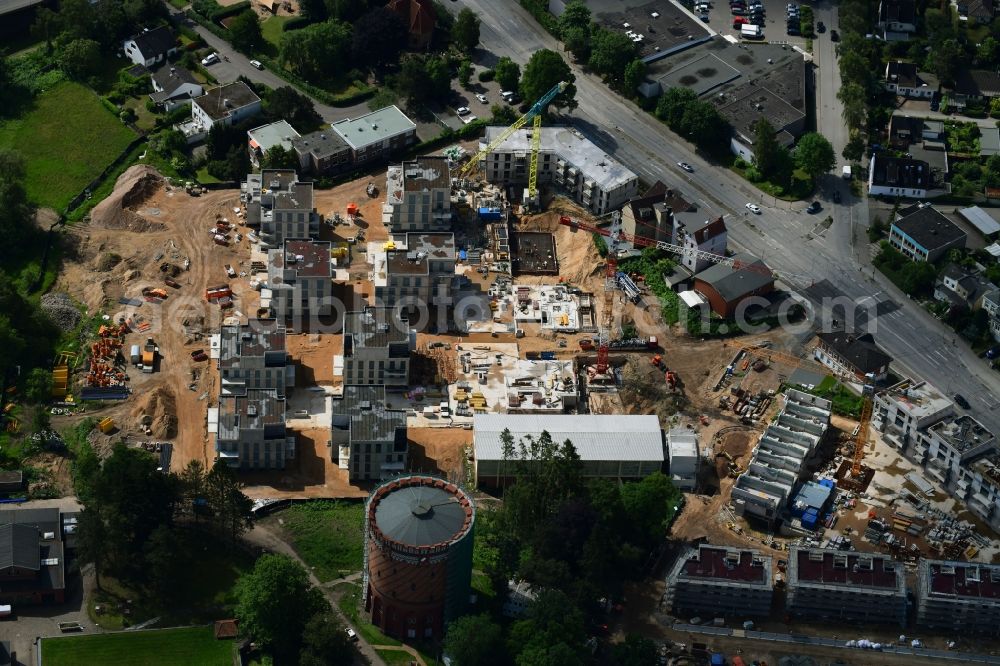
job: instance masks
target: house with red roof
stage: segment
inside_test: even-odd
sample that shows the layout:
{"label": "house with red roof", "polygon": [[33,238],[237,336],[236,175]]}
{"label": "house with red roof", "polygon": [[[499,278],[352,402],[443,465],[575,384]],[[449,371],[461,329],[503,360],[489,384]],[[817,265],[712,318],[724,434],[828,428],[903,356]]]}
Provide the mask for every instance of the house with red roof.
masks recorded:
{"label": "house with red roof", "polygon": [[408,48],[416,50],[426,50],[430,45],[436,26],[436,13],[431,0],[391,0],[386,7],[401,17],[407,27],[409,37]]}

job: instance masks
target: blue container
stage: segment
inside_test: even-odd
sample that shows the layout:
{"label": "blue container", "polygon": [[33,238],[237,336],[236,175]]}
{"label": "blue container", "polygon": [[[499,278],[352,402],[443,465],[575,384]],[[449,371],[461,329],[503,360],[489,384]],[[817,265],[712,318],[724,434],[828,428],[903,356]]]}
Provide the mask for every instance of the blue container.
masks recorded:
{"label": "blue container", "polygon": [[540,354],[540,358],[543,360],[555,360],[556,356],[555,352],[551,351],[542,351]]}
{"label": "blue container", "polygon": [[816,528],[819,521],[819,516],[815,509],[811,509],[802,515],[801,522],[802,528],[813,530]]}
{"label": "blue container", "polygon": [[831,489],[836,489],[836,482],[831,479],[823,479],[819,481],[820,485],[827,487]]}
{"label": "blue container", "polygon": [[467,251],[463,249],[459,251],[459,258],[462,262],[467,260]]}
{"label": "blue container", "polygon": [[725,656],[719,653],[714,653],[711,657],[711,666],[725,666]]}

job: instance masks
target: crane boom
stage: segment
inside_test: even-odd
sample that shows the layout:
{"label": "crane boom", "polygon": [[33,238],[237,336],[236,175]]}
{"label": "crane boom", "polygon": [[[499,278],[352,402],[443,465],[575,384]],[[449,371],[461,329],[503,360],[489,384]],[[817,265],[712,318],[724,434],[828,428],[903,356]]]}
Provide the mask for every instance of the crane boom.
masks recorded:
{"label": "crane boom", "polygon": [[541,115],[536,115],[533,120],[532,148],[529,172],[528,199],[533,201],[537,192],[537,176],[538,156],[540,151],[541,129]]}
{"label": "crane boom", "polygon": [[[541,115],[542,113],[557,95],[564,91],[569,84],[561,81],[535,102],[528,111],[502,132],[491,142],[468,161],[459,171],[459,177],[465,177],[474,170],[483,159],[528,122]],[[536,152],[533,156],[534,163],[537,164]]]}

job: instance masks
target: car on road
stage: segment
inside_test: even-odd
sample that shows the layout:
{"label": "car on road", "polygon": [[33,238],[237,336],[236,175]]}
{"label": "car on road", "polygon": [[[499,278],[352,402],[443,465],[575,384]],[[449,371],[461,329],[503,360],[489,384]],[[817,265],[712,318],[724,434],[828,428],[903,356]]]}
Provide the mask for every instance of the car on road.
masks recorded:
{"label": "car on road", "polygon": [[456,113],[460,116],[464,116],[470,114],[471,110],[467,107],[463,107],[456,108]]}
{"label": "car on road", "polygon": [[485,95],[481,93],[475,95],[476,99],[481,103],[486,104],[488,101],[486,95]]}
{"label": "car on road", "polygon": [[353,642],[358,640],[358,636],[354,630],[350,628],[346,628],[346,632],[349,640]]}
{"label": "car on road", "polygon": [[249,63],[250,65],[259,70],[263,70],[264,68],[263,64],[260,61],[256,60],[250,60]]}
{"label": "car on road", "polygon": [[1000,358],[1000,346],[995,346],[986,351],[985,355],[987,359],[995,359]]}
{"label": "car on road", "polygon": [[761,207],[751,202],[745,205],[746,209],[755,214],[760,215],[761,213]]}
{"label": "car on road", "polygon": [[813,200],[806,210],[807,213],[812,214],[821,211],[821,204],[817,201]]}
{"label": "car on road", "polygon": [[832,42],[838,42],[840,38],[838,31],[835,29],[831,29],[830,32],[830,38]]}
{"label": "car on road", "polygon": [[954,402],[962,408],[967,410],[971,408],[971,406],[967,399],[961,394],[955,394],[953,397]]}
{"label": "car on road", "polygon": [[841,194],[839,190],[835,190],[833,194],[833,199],[834,203],[841,203]]}
{"label": "car on road", "polygon": [[691,173],[693,173],[694,169],[691,165],[685,162],[678,162],[677,165],[679,167],[685,171]]}
{"label": "car on road", "polygon": [[816,29],[817,33],[823,33],[826,31],[826,27],[824,23],[822,21],[818,21],[816,25]]}
{"label": "car on road", "polygon": [[201,60],[201,64],[204,66],[208,66],[219,62],[219,55],[216,53],[212,53]]}

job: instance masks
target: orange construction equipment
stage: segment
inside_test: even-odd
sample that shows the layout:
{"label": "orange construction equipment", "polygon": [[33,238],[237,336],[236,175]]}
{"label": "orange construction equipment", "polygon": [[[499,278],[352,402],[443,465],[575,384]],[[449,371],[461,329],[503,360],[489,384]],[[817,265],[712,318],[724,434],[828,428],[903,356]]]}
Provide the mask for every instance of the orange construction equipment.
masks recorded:
{"label": "orange construction equipment", "polygon": [[355,216],[358,214],[359,208],[356,203],[348,203],[346,210],[347,214],[351,216]]}

